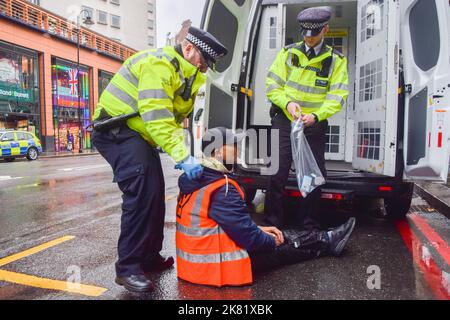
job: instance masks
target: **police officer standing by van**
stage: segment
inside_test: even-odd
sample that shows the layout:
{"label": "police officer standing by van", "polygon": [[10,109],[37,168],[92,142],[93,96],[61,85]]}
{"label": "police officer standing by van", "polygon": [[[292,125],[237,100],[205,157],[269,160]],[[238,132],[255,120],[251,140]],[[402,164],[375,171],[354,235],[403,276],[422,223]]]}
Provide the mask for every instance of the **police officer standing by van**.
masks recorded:
{"label": "police officer standing by van", "polygon": [[152,282],[146,277],[146,272],[161,271],[171,267],[174,263],[173,257],[165,258],[159,254],[162,248],[165,211],[165,184],[159,154],[155,147],[159,146],[177,163],[177,167],[183,170],[189,179],[196,179],[201,177],[203,170],[199,162],[191,156],[184,142],[182,123],[192,112],[198,90],[205,82],[205,74],[208,68],[214,69],[218,59],[227,54],[227,50],[213,35],[191,26],[185,41],[179,46],[140,52],[128,59],[112,80],[102,95],[95,113],[93,143],[100,153],[112,167],[115,181],[123,193],[121,232],[118,244],[118,260],[116,264],[116,283],[133,292],[147,292],[154,289]]}
{"label": "police officer standing by van", "polygon": [[[293,160],[290,137],[292,121],[300,119],[304,122],[306,136],[316,160],[325,178],[326,177],[325,158],[326,135],[328,126],[327,119],[339,112],[344,105],[349,94],[347,59],[342,54],[324,43],[324,38],[329,30],[329,24],[332,14],[331,7],[314,7],[302,11],[298,16],[304,41],[285,47],[278,55],[270,69],[266,80],[267,96],[273,105],[271,110],[272,124],[272,129],[279,130],[280,135],[279,170],[275,175],[271,176],[266,196],[265,207],[268,222],[280,228],[287,222],[283,210],[282,200]],[[319,210],[321,191],[319,187],[303,201],[303,207],[306,216],[302,222],[306,230],[319,229],[320,225],[312,215]]]}

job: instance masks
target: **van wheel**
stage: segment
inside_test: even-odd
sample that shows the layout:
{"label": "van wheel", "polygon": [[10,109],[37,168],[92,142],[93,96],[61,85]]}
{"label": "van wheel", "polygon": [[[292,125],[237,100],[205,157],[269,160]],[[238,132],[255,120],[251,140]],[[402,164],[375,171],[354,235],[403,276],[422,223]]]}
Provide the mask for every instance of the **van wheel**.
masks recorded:
{"label": "van wheel", "polygon": [[400,192],[396,193],[392,196],[384,199],[384,204],[387,215],[389,219],[401,219],[405,218],[408,213],[411,206],[414,188],[414,183],[405,183]]}
{"label": "van wheel", "polygon": [[38,156],[38,150],[36,148],[32,147],[30,149],[29,147],[26,158],[30,161],[32,161],[37,160]]}
{"label": "van wheel", "polygon": [[5,158],[5,161],[8,162],[13,162],[17,159],[15,158]]}

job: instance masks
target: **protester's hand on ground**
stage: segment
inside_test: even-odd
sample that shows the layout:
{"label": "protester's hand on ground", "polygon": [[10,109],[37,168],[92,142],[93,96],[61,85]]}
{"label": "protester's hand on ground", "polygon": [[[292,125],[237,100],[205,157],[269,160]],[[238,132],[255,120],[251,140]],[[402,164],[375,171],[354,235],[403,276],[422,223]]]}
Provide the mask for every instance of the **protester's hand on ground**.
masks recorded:
{"label": "protester's hand on ground", "polygon": [[283,244],[284,242],[284,237],[282,231],[281,231],[275,227],[260,227],[261,230],[267,234],[273,237],[274,237],[276,244],[277,247]]}

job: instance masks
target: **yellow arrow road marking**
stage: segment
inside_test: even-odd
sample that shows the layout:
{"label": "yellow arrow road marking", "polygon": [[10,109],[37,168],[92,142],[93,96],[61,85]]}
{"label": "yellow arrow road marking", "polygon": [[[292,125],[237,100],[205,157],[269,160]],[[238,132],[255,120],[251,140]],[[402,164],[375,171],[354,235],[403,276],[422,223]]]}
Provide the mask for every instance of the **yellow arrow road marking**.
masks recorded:
{"label": "yellow arrow road marking", "polygon": [[6,271],[0,269],[0,281],[4,281],[21,285],[44,289],[62,291],[93,297],[98,297],[108,290],[100,287],[80,284],[75,284],[70,282],[41,278],[34,276]]}
{"label": "yellow arrow road marking", "polygon": [[30,249],[24,251],[13,255],[11,256],[0,259],[0,267],[4,266],[15,261],[22,259],[35,254],[60,244],[74,239],[76,237],[70,236],[66,236],[46,243]]}
{"label": "yellow arrow road marking", "polygon": [[[62,291],[79,294],[92,297],[98,297],[109,289],[88,285],[72,283],[73,282],[55,280],[44,278],[2,270],[0,270],[0,281],[3,281],[17,284],[27,286],[45,289]],[[74,239],[74,236],[65,236],[40,245],[10,256],[0,259],[0,267],[22,259],[58,245]]]}

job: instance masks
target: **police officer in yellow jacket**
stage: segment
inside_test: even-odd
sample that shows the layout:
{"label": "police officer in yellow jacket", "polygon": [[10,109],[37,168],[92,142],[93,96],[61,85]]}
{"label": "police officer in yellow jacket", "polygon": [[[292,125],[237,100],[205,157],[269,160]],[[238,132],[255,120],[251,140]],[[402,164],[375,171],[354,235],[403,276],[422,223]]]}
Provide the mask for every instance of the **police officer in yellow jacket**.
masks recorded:
{"label": "police officer in yellow jacket", "polygon": [[[282,205],[282,199],[292,162],[292,156],[290,136],[291,122],[300,118],[305,124],[305,133],[318,164],[322,172],[326,177],[325,160],[326,134],[328,126],[327,119],[339,112],[344,105],[349,94],[347,60],[342,54],[324,43],[324,38],[329,29],[329,23],[332,13],[330,7],[314,7],[302,11],[298,16],[304,41],[285,47],[278,55],[270,69],[266,80],[267,96],[273,105],[271,112],[273,129],[278,129],[280,134],[280,145],[279,171],[274,175],[270,179],[265,205],[268,222],[282,228],[286,221]],[[306,216],[297,222],[307,229],[318,229],[319,225],[312,215],[318,210],[321,194],[320,187],[304,200],[302,207]]]}
{"label": "police officer in yellow jacket", "polygon": [[[191,27],[185,40],[181,45],[160,49],[142,51],[129,58],[111,81],[100,98],[94,117],[94,125],[93,144],[112,167],[115,180],[123,194],[121,232],[118,244],[118,260],[116,264],[116,283],[133,292],[146,292],[155,289],[152,283],[146,276],[147,272],[164,270],[171,267],[174,262],[173,257],[165,258],[159,254],[162,248],[165,211],[165,184],[159,154],[155,147],[160,146],[178,165],[191,180],[202,176],[202,168],[196,159],[192,157],[184,142],[182,123],[191,113],[198,90],[204,84],[206,71],[214,66],[218,59],[227,54],[227,49],[212,35],[202,30]],[[111,121],[113,125],[103,126]]]}

